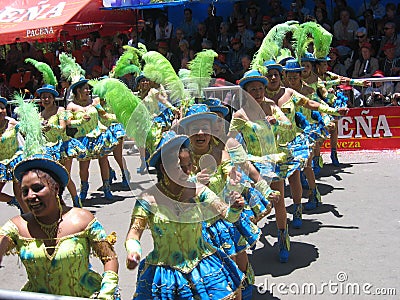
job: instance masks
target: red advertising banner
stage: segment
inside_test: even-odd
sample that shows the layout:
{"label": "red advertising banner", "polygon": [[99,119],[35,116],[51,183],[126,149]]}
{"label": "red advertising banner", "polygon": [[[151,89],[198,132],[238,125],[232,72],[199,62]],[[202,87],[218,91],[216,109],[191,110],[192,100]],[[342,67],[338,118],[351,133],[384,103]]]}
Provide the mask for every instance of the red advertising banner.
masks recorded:
{"label": "red advertising banner", "polygon": [[[376,150],[391,150],[400,149],[400,106],[391,106],[389,107],[351,108],[348,115],[340,118],[338,122],[338,127],[339,137],[337,147],[338,151]],[[326,151],[330,150],[330,139],[326,140],[321,148],[321,151]]]}

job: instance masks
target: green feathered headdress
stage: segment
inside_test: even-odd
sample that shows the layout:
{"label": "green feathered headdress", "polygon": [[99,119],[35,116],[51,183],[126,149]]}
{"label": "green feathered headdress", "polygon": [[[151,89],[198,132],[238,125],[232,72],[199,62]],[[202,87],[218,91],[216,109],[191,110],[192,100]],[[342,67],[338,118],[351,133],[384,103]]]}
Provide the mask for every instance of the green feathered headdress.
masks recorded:
{"label": "green feathered headdress", "polygon": [[37,105],[33,102],[29,101],[24,101],[24,96],[18,93],[14,93],[14,99],[16,100],[18,107],[16,108],[16,112],[18,115],[19,125],[21,133],[24,135],[25,143],[23,149],[23,153],[24,157],[29,157],[36,154],[40,154],[44,153],[45,138],[42,133],[41,121]]}
{"label": "green feathered headdress", "polygon": [[172,103],[179,99],[181,100],[186,98],[187,96],[184,90],[184,86],[182,82],[176,73],[168,59],[160,53],[155,51],[149,51],[143,55],[143,59],[145,62],[143,69],[144,76],[152,81],[163,85],[170,93],[169,95]]}
{"label": "green feathered headdress", "polygon": [[202,95],[202,89],[208,87],[211,80],[211,76],[213,72],[213,68],[214,60],[218,55],[214,50],[207,49],[197,53],[194,59],[188,63],[188,67],[190,71],[189,78],[190,81],[196,85],[197,91],[196,96],[200,97],[204,95]]}
{"label": "green feathered headdress", "polygon": [[145,53],[143,49],[139,49],[127,45],[123,46],[124,52],[120,57],[116,63],[115,68],[109,73],[110,77],[117,78],[124,76],[126,74],[133,73],[140,74],[141,71],[140,66],[140,60],[144,53]]}
{"label": "green feathered headdress", "polygon": [[132,92],[124,83],[117,79],[113,78],[106,78],[101,80],[90,80],[89,84],[93,86],[93,93],[106,100],[106,102],[110,105],[118,120],[124,127],[128,136],[134,138],[139,147],[144,147],[152,124],[152,117],[143,103],[140,98],[133,94]]}
{"label": "green feathered headdress", "polygon": [[57,80],[53,72],[53,71],[49,65],[43,62],[40,62],[34,59],[30,58],[26,58],[25,61],[25,63],[31,63],[36,69],[42,73],[44,84],[49,84],[55,86],[57,86]]}
{"label": "green feathered headdress", "polygon": [[271,29],[264,38],[259,50],[255,54],[252,60],[251,65],[251,70],[257,70],[264,74],[266,73],[266,69],[264,65],[263,65],[265,61],[273,60],[277,62],[278,56],[286,54],[287,52],[282,53],[283,41],[287,33],[296,31],[299,25],[297,21],[288,21],[282,24],[278,24],[271,28]]}
{"label": "green feathered headdress", "polygon": [[61,75],[68,80],[69,80],[73,83],[78,82],[85,74],[85,72],[80,65],[76,62],[74,57],[73,57],[69,54],[62,52],[59,56]]}
{"label": "green feathered headdress", "polygon": [[330,48],[332,40],[332,34],[320,25],[315,22],[310,21],[300,25],[298,31],[294,33],[296,55],[299,60],[302,56],[303,57],[309,44],[313,41],[314,47],[314,55],[317,59],[320,58],[325,58],[329,53]]}

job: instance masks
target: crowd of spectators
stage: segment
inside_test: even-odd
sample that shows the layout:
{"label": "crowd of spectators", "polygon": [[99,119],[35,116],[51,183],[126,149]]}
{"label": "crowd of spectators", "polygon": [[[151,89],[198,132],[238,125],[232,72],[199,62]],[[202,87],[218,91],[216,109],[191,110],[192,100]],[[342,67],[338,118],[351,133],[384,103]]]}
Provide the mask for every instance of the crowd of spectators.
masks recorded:
{"label": "crowd of spectators", "polygon": [[[332,13],[328,13],[327,1],[313,1],[314,7],[307,7],[304,0],[293,1],[289,9],[285,9],[280,0],[269,0],[265,2],[234,2],[231,15],[225,19],[218,15],[217,7],[211,3],[208,8],[205,20],[197,20],[192,10],[187,7],[183,9],[182,21],[175,27],[165,14],[161,13],[157,15],[151,14],[138,19],[136,24],[128,34],[119,34],[113,37],[100,37],[97,33],[93,33],[78,50],[70,44],[64,44],[62,49],[55,49],[44,54],[28,43],[12,44],[2,62],[3,74],[0,78],[0,94],[8,98],[13,89],[24,87],[28,92],[33,91],[41,84],[38,79],[40,75],[30,66],[24,63],[25,58],[30,57],[48,63],[57,73],[57,52],[62,51],[70,52],[86,71],[87,77],[95,78],[108,74],[123,51],[122,45],[138,46],[139,42],[146,45],[147,49],[158,51],[168,58],[176,71],[187,66],[188,62],[193,59],[195,54],[203,49],[213,49],[219,54],[214,64],[214,76],[235,84],[249,68],[252,57],[259,48],[264,37],[274,25],[289,20],[304,22],[313,20],[334,34],[328,69],[337,74],[354,78],[376,77],[377,72],[386,77],[400,76],[400,4],[389,3],[384,6],[377,0],[368,1],[356,8],[348,6],[346,0],[335,0]],[[400,93],[400,84],[393,83],[389,93]],[[124,80],[130,87],[134,88],[134,78],[128,75]],[[365,90],[361,90],[362,99],[360,103],[365,103]],[[13,76],[21,82],[15,85]],[[30,76],[24,76],[28,71]]]}

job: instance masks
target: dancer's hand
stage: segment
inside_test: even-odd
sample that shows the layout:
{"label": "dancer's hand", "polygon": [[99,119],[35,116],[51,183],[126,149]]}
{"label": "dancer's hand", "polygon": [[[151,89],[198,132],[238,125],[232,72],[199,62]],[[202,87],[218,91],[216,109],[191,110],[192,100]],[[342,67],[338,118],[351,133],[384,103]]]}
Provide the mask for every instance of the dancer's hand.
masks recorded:
{"label": "dancer's hand", "polygon": [[139,253],[135,252],[131,253],[128,253],[127,258],[126,265],[129,270],[134,270],[138,265],[140,261],[140,257]]}
{"label": "dancer's hand", "polygon": [[272,193],[268,195],[268,200],[272,201],[274,203],[278,203],[280,199],[280,195],[281,195],[279,191],[273,191]]}
{"label": "dancer's hand", "polygon": [[204,185],[208,185],[209,181],[210,181],[210,177],[209,170],[206,168],[197,173],[196,176],[197,182],[198,182]]}
{"label": "dancer's hand", "polygon": [[229,194],[230,201],[232,209],[233,208],[240,209],[244,207],[244,200],[242,196],[239,192],[235,191],[231,191]]}

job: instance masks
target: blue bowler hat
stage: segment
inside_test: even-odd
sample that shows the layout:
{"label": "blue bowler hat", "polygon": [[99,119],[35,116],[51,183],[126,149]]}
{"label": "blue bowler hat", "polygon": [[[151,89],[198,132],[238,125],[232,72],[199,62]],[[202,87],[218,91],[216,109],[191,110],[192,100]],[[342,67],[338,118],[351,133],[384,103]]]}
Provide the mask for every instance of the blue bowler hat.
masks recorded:
{"label": "blue bowler hat", "polygon": [[316,62],[326,62],[331,60],[332,59],[328,56],[326,56],[322,58],[318,58],[317,57]]}
{"label": "blue bowler hat", "polygon": [[37,89],[37,92],[40,96],[43,93],[48,92],[46,93],[50,93],[55,96],[53,97],[58,97],[59,95],[59,94],[53,85],[47,84],[46,84],[41,87],[42,88]]}
{"label": "blue bowler hat", "polygon": [[265,61],[263,65],[268,68],[267,69],[268,71],[274,69],[279,70],[277,71],[282,72],[283,68],[281,64],[278,63],[274,60],[267,60],[269,61]]}
{"label": "blue bowler hat", "polygon": [[218,116],[214,113],[211,112],[207,105],[203,104],[195,104],[191,106],[190,106],[187,111],[184,118],[183,118],[179,121],[179,125],[186,129],[188,125],[194,121],[202,119],[207,119],[211,121],[212,122],[216,120]]}
{"label": "blue bowler hat", "polygon": [[136,87],[144,77],[145,78],[147,77],[143,74],[145,73],[140,73],[140,75],[136,77],[135,82]]}
{"label": "blue bowler hat", "polygon": [[166,151],[177,150],[175,155],[178,155],[178,151],[181,146],[183,145],[188,148],[189,142],[189,138],[185,135],[178,135],[173,131],[165,131],[162,135],[159,144],[158,143],[157,148],[155,151],[150,157],[148,161],[149,162],[149,166],[154,167],[157,163],[161,157],[161,155],[162,151]]}
{"label": "blue bowler hat", "polygon": [[304,70],[304,67],[301,67],[299,63],[296,59],[292,59],[287,61],[285,66],[284,69],[287,72],[300,72]]}
{"label": "blue bowler hat", "polygon": [[202,103],[208,106],[209,110],[212,112],[218,112],[222,113],[224,117],[229,113],[229,112],[228,108],[224,105],[222,103],[220,99],[216,98],[209,98],[205,100]]}
{"label": "blue bowler hat", "polygon": [[[24,173],[30,170],[34,169],[38,169],[49,172],[52,177],[63,187],[67,185],[69,181],[69,174],[65,167],[53,159],[50,155],[46,154],[35,154],[23,160],[16,165],[13,172],[16,179],[20,182],[22,181],[22,177]],[[56,178],[53,177],[56,176]]]}
{"label": "blue bowler hat", "polygon": [[265,85],[269,84],[268,83],[268,81],[265,76],[262,75],[259,71],[255,70],[250,70],[249,72],[248,70],[240,80],[239,82],[240,88],[241,86],[244,90],[244,86],[248,83],[256,81],[263,83]]}
{"label": "blue bowler hat", "polygon": [[7,103],[7,99],[3,97],[0,97],[0,103],[3,103],[6,107]]}
{"label": "blue bowler hat", "polygon": [[79,85],[87,83],[89,80],[84,78],[83,75],[77,82],[73,83],[70,87],[71,91],[74,91],[77,87]]}
{"label": "blue bowler hat", "polygon": [[301,59],[301,61],[305,61],[314,62],[316,61],[316,59],[313,54],[314,53],[307,52],[306,51],[304,55]]}

